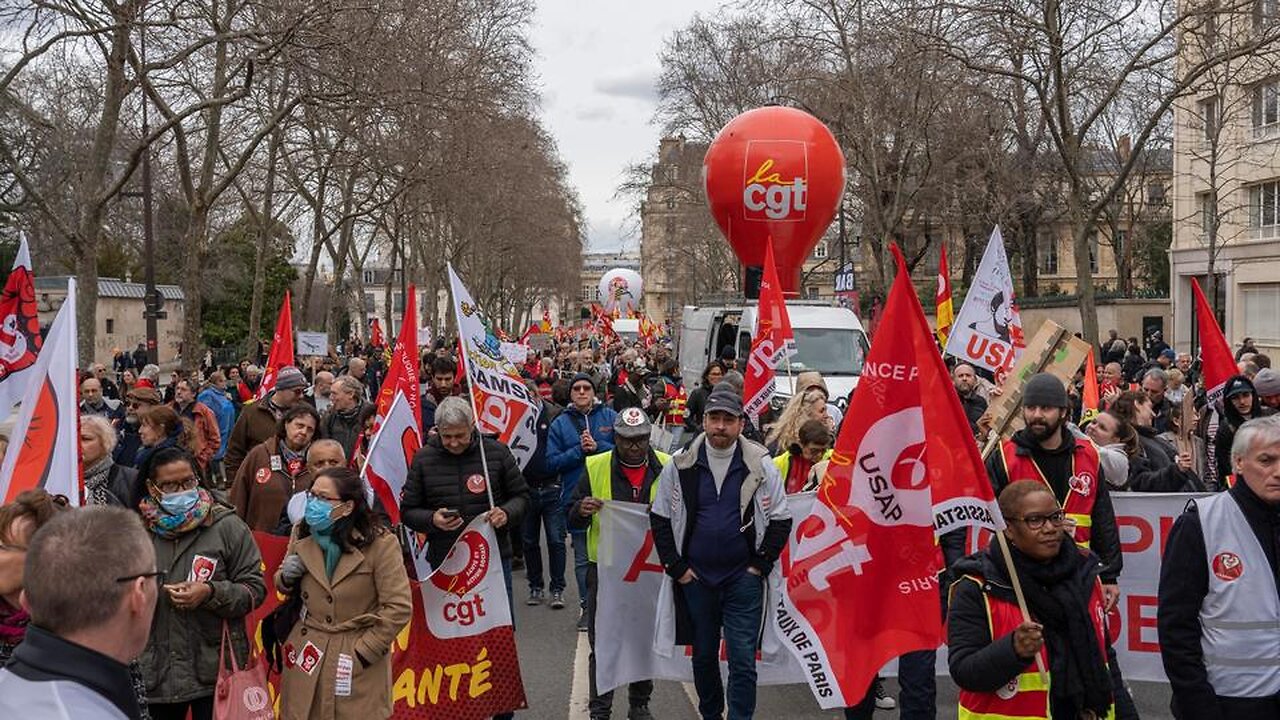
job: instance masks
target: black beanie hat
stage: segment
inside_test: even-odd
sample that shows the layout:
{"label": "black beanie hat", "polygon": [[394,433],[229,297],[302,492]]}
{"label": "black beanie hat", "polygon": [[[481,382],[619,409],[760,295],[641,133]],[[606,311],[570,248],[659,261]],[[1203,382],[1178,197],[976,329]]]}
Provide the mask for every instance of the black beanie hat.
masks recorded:
{"label": "black beanie hat", "polygon": [[1023,406],[1052,407],[1065,408],[1069,407],[1069,400],[1062,380],[1052,374],[1043,372],[1033,375],[1026,383],[1023,390]]}

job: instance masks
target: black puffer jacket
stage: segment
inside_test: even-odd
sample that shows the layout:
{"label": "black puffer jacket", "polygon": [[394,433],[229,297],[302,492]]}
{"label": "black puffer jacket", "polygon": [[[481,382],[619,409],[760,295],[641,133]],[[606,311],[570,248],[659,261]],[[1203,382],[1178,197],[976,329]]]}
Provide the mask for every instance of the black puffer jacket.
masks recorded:
{"label": "black puffer jacket", "polygon": [[481,437],[473,432],[470,446],[461,454],[456,455],[445,449],[438,435],[430,437],[414,457],[409,470],[401,502],[402,522],[413,530],[427,534],[429,560],[434,567],[440,565],[462,530],[442,531],[433,524],[432,517],[439,508],[458,510],[464,524],[490,509],[484,478],[484,468],[479,449],[482,441],[495,505],[505,510],[508,516],[508,523],[497,531],[502,558],[509,558],[512,554],[507,530],[519,527],[528,503],[528,489],[516,459],[507,447],[492,437]]}
{"label": "black puffer jacket", "polygon": [[1180,469],[1177,465],[1176,451],[1168,442],[1157,436],[1153,427],[1137,428],[1140,447],[1138,455],[1129,458],[1128,483],[1125,489],[1134,492],[1198,492],[1204,489],[1199,477],[1192,471]]}
{"label": "black puffer jacket", "polygon": [[[1223,389],[1223,412],[1220,417],[1215,442],[1215,458],[1217,474],[1221,487],[1227,487],[1223,480],[1233,473],[1231,458],[1231,447],[1236,433],[1240,426],[1249,420],[1271,415],[1274,411],[1262,405],[1257,396],[1252,382],[1242,374],[1228,380]],[[1244,416],[1235,408],[1234,404],[1228,397],[1233,390],[1244,386],[1253,396],[1253,403],[1249,416]]]}

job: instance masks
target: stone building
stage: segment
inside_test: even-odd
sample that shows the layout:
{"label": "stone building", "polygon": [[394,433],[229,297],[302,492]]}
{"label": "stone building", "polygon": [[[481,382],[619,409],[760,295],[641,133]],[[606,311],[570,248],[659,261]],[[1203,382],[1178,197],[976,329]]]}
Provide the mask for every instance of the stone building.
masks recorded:
{"label": "stone building", "polygon": [[[1248,335],[1266,352],[1280,351],[1280,76],[1276,75],[1277,51],[1274,47],[1268,55],[1255,54],[1211,72],[1190,94],[1175,104],[1173,116],[1174,151],[1173,240],[1170,254],[1176,347],[1187,351],[1196,344],[1190,279],[1197,278],[1208,295],[1211,291],[1210,274],[1217,275],[1216,307],[1229,343],[1237,343]],[[1203,47],[1220,48],[1221,43],[1253,41],[1265,32],[1274,36],[1280,17],[1280,5],[1258,1],[1254,13],[1221,13],[1188,33],[1179,45],[1179,65],[1184,68],[1204,57]]]}
{"label": "stone building", "polygon": [[[115,349],[131,353],[138,345],[146,343],[146,321],[143,315],[145,284],[104,277],[98,280],[98,301],[96,311],[96,337],[93,360],[110,366]],[[159,363],[164,364],[177,360],[185,322],[184,295],[180,287],[173,285],[156,285],[164,301],[163,309],[168,316],[157,321],[158,329],[157,347]],[[65,299],[68,276],[36,276],[35,287],[41,326],[45,326],[51,322]]]}

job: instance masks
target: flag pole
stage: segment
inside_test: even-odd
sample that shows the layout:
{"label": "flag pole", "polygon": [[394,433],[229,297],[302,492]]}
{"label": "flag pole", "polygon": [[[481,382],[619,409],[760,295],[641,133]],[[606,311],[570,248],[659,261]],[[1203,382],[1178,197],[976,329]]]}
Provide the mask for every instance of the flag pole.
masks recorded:
{"label": "flag pole", "polygon": [[480,425],[480,419],[475,399],[475,394],[471,384],[475,381],[471,373],[471,364],[469,360],[469,354],[463,341],[459,338],[462,359],[468,383],[466,390],[473,413],[473,425],[478,437],[479,449],[484,476],[486,492],[491,511],[496,507],[493,494],[487,459],[483,444],[483,435]]}

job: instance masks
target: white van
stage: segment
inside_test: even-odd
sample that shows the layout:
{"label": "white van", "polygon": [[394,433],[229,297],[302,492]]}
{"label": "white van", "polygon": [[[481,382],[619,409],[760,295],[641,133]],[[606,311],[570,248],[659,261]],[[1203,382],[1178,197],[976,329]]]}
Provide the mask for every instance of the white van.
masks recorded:
{"label": "white van", "polygon": [[[773,404],[778,409],[793,395],[793,376],[805,371],[817,371],[824,377],[832,401],[843,411],[853,390],[857,385],[869,347],[865,332],[857,316],[849,309],[794,300],[786,302],[798,353],[790,359],[790,376],[785,365],[778,369],[777,386]],[[682,377],[686,388],[692,388],[701,382],[701,372],[727,345],[736,348],[739,370],[745,367],[756,323],[757,306],[684,306],[678,349]]]}

